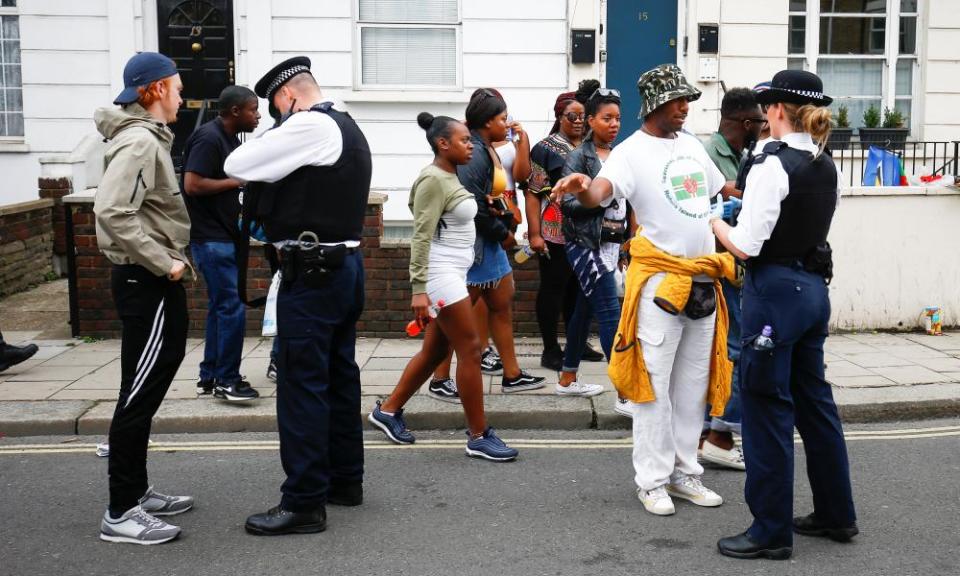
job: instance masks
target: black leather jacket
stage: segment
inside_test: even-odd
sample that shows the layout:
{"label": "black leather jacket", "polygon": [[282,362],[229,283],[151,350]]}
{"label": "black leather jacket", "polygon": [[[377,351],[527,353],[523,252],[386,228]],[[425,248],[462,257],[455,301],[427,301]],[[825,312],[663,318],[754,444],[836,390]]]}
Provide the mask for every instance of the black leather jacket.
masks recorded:
{"label": "black leather jacket", "polygon": [[[590,250],[598,250],[600,246],[601,231],[603,223],[605,208],[600,206],[593,208],[585,208],[573,194],[565,194],[561,202],[561,207],[563,215],[563,232],[565,239],[569,242],[574,242]],[[584,173],[592,179],[596,177],[602,166],[592,138],[585,141],[568,155],[563,171],[563,177],[573,173]]]}
{"label": "black leather jacket", "polygon": [[460,181],[467,190],[474,194],[478,207],[477,215],[474,220],[477,232],[477,240],[475,246],[475,262],[480,263],[483,258],[483,240],[500,243],[508,237],[510,230],[503,221],[490,213],[487,197],[491,192],[494,168],[493,162],[487,150],[486,145],[477,132],[470,132],[474,146],[473,154],[469,163],[457,167],[457,174]]}

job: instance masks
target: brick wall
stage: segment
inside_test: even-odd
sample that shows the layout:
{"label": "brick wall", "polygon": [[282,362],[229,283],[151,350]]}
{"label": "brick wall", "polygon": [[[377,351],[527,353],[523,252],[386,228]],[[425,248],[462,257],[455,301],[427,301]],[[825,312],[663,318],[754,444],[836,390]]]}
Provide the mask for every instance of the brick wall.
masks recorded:
{"label": "brick wall", "polygon": [[49,199],[53,200],[52,219],[54,240],[53,255],[62,256],[66,254],[65,214],[62,205],[62,198],[72,192],[71,179],[65,178],[39,178],[39,198],[44,199]]}
{"label": "brick wall", "polygon": [[[358,325],[359,335],[373,337],[404,337],[404,328],[411,317],[408,269],[409,261],[409,244],[383,241],[382,204],[371,203],[367,208],[362,244],[366,270],[365,292],[366,296],[365,311]],[[110,295],[110,263],[98,252],[91,204],[71,204],[75,238],[79,318],[79,334],[83,336],[118,337],[120,328]],[[514,306],[515,334],[523,336],[538,335],[535,314],[535,298],[538,282],[537,264],[533,259],[521,266],[514,265],[517,290]],[[190,336],[202,338],[207,305],[206,288],[201,277],[187,288],[188,306],[190,314]],[[253,298],[265,294],[270,282],[269,265],[260,248],[252,246],[249,260],[248,283],[248,297]],[[247,335],[259,335],[262,310],[247,309]]]}
{"label": "brick wall", "polygon": [[52,227],[52,200],[44,199],[0,207],[0,297],[24,290],[43,281],[46,275],[52,271],[51,259],[54,241]]}

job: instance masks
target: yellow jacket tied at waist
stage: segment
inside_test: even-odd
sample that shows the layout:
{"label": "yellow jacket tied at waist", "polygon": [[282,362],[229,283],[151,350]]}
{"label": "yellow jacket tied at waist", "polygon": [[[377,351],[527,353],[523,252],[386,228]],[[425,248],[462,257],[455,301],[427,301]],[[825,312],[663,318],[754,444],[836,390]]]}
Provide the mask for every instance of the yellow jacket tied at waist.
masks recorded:
{"label": "yellow jacket tied at waist", "polygon": [[656,291],[656,298],[678,311],[683,311],[689,297],[694,276],[702,274],[714,279],[717,305],[707,395],[707,401],[711,406],[711,416],[722,416],[730,394],[732,364],[727,355],[728,313],[720,283],[720,278],[735,279],[735,261],[729,253],[715,254],[689,259],[672,256],[660,250],[640,234],[631,241],[631,262],[627,272],[622,313],[608,370],[609,376],[621,397],[636,403],[652,402],[656,399],[644,361],[638,333],[638,315],[642,290],[651,277],[659,273],[667,274]]}

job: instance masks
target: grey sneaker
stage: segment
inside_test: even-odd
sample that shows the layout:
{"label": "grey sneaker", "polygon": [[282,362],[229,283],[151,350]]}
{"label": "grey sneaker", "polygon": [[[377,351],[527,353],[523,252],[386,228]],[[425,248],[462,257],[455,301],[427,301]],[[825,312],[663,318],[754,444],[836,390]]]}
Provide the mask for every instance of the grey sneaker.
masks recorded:
{"label": "grey sneaker", "polygon": [[149,545],[165,543],[178,537],[180,533],[180,528],[167,523],[145,512],[141,506],[137,506],[127,511],[118,519],[111,519],[109,511],[105,512],[101,521],[100,534],[100,539],[105,541]]}
{"label": "grey sneaker", "polygon": [[191,509],[194,504],[194,498],[189,496],[171,496],[162,494],[154,491],[152,485],[139,501],[139,505],[149,514],[155,516],[170,516],[182,513]]}

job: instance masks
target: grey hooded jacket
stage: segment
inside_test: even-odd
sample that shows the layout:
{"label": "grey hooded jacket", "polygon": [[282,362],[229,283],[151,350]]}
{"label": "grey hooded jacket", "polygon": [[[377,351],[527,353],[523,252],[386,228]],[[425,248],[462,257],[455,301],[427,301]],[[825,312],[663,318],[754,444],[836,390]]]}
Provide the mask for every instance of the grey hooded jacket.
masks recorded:
{"label": "grey hooded jacket", "polygon": [[189,242],[190,220],[179,188],[170,153],[174,135],[168,127],[151,116],[137,103],[121,108],[102,108],[96,111],[94,118],[98,130],[110,143],[105,156],[105,170],[95,197],[94,208],[99,249],[114,264],[139,264],[158,276],[168,275],[176,259],[188,265],[183,279],[193,278],[193,272],[183,251]]}

